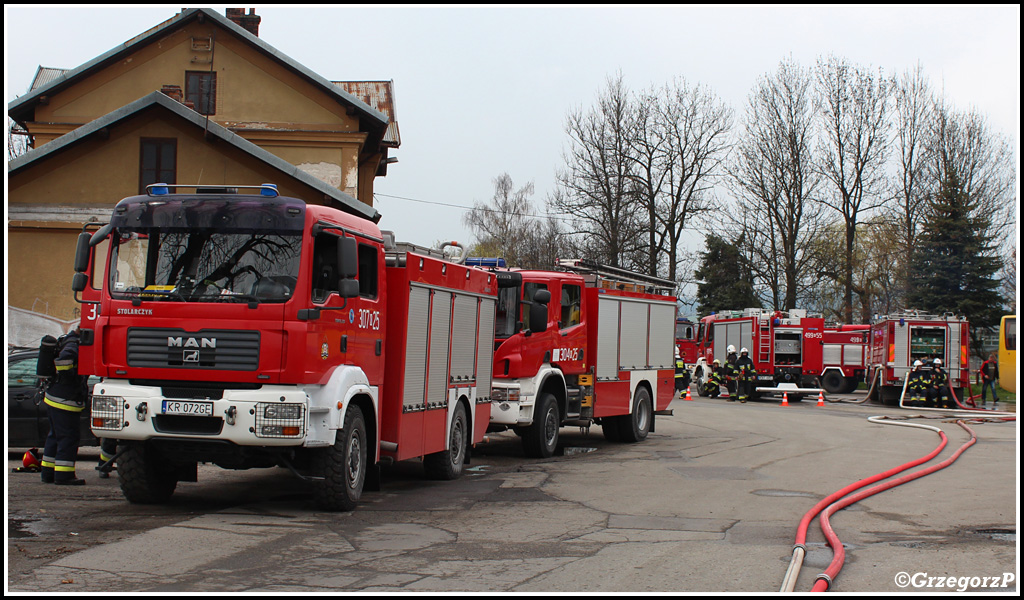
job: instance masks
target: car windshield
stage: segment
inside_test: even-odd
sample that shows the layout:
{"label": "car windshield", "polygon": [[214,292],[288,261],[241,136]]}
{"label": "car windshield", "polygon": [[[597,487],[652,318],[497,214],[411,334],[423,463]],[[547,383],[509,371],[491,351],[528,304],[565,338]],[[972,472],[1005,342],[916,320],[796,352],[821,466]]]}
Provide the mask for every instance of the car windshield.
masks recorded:
{"label": "car windshield", "polygon": [[243,233],[208,231],[179,232],[149,229],[142,231],[120,230],[113,250],[110,289],[113,297],[138,297],[144,300],[199,302],[224,302],[239,301],[284,302],[292,296],[296,285],[301,248],[301,236],[270,233]]}

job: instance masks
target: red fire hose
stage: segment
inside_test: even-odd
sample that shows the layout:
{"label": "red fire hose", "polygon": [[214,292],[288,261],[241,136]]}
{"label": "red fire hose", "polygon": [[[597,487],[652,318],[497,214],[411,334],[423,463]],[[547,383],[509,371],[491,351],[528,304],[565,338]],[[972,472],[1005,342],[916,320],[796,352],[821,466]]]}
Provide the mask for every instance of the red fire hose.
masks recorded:
{"label": "red fire hose", "polygon": [[[884,483],[845,498],[829,506],[821,515],[820,522],[822,531],[834,553],[833,560],[823,573],[819,575],[811,591],[816,592],[826,591],[831,587],[831,583],[838,574],[845,560],[845,552],[841,542],[833,530],[828,518],[835,512],[858,501],[889,489],[943,469],[955,462],[964,451],[976,442],[977,438],[972,430],[963,421],[959,420],[955,422],[970,434],[971,438],[951,456],[943,461],[915,472]],[[946,436],[940,432],[943,439],[939,449],[946,444]]]}

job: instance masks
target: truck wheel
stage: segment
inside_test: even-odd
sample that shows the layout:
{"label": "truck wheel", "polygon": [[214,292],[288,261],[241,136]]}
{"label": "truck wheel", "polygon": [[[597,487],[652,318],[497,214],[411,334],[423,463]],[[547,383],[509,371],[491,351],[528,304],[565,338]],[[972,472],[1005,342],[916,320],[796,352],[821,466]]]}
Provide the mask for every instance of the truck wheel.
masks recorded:
{"label": "truck wheel", "polygon": [[857,390],[861,380],[856,377],[846,377],[846,387],[844,393],[851,393]]}
{"label": "truck wheel", "polygon": [[606,417],[601,420],[602,431],[605,439],[610,442],[616,443],[621,441],[621,436],[618,418],[612,417]]}
{"label": "truck wheel", "polygon": [[535,406],[533,423],[527,428],[522,437],[523,446],[526,456],[533,458],[547,458],[553,455],[557,447],[559,430],[561,423],[560,415],[555,397],[551,393],[544,392],[539,395]]}
{"label": "truck wheel", "polygon": [[328,511],[348,511],[354,509],[360,499],[367,471],[367,444],[365,423],[362,411],[358,406],[350,405],[346,412],[344,428],[338,432],[333,446],[316,450],[312,460],[313,476],[323,478],[313,481],[313,501],[320,509]]}
{"label": "truck wheel", "polygon": [[822,377],[821,381],[822,387],[830,394],[846,393],[846,379],[839,371],[829,371]]}
{"label": "truck wheel", "polygon": [[172,496],[177,484],[177,476],[173,467],[161,463],[157,454],[146,446],[144,442],[131,442],[118,460],[117,470],[120,487],[125,498],[132,504],[157,504],[165,502]]}
{"label": "truck wheel", "polygon": [[705,397],[704,390],[705,385],[705,381],[703,376],[703,372],[698,372],[695,380],[697,389],[697,393],[699,397]]}
{"label": "truck wheel", "polygon": [[463,468],[469,436],[465,407],[462,403],[458,403],[453,416],[448,443],[448,449],[425,456],[423,462],[426,475],[429,479],[438,480],[453,480],[459,477]]}
{"label": "truck wheel", "polygon": [[653,412],[650,395],[645,387],[638,387],[635,394],[635,401],[632,413],[621,417],[619,424],[623,442],[633,443],[645,440],[651,428],[653,417]]}

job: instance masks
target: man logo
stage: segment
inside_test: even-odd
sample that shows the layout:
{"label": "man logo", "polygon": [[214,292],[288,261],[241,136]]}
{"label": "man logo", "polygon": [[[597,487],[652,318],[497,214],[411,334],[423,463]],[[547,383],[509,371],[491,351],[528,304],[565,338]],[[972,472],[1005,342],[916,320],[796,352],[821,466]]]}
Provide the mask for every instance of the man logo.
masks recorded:
{"label": "man logo", "polygon": [[198,350],[193,350],[191,351],[185,351],[183,354],[183,362],[188,363],[199,363],[199,359],[200,353]]}
{"label": "man logo", "polygon": [[168,347],[190,348],[208,348],[215,349],[217,340],[214,338],[195,338],[191,337],[187,338],[177,337],[167,337],[167,343]]}

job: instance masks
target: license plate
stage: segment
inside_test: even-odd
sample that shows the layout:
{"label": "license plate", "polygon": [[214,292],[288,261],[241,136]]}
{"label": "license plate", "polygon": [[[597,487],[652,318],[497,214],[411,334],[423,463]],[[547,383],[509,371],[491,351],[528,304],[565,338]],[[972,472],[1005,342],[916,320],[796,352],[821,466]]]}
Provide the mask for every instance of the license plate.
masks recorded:
{"label": "license plate", "polygon": [[207,402],[200,402],[178,401],[164,400],[162,404],[163,414],[185,415],[196,416],[212,416],[213,412],[213,403]]}
{"label": "license plate", "polygon": [[762,376],[758,376],[758,380],[761,381],[773,381],[774,377],[770,375],[764,376],[766,375],[760,375]]}

